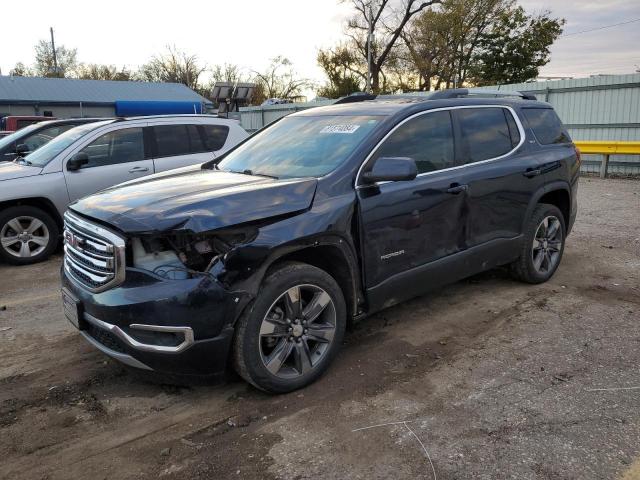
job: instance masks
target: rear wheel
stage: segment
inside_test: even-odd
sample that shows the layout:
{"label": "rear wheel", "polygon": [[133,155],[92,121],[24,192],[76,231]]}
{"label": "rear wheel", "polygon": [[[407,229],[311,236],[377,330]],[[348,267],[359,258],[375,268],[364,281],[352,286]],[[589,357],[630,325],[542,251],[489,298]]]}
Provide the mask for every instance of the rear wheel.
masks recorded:
{"label": "rear wheel", "polygon": [[337,353],[344,334],[346,322],[346,309],[342,292],[333,278],[321,269],[303,263],[286,263],[268,276],[261,287],[258,297],[238,321],[234,344],[234,361],[237,372],[248,382],[265,391],[279,393],[295,390],[315,381],[327,368]]}
{"label": "rear wheel", "polygon": [[554,274],[560,263],[564,251],[565,225],[563,216],[559,209],[553,205],[545,204],[540,204],[535,209],[527,225],[520,257],[511,266],[511,270],[514,277],[522,281],[535,284],[545,282]]}
{"label": "rear wheel", "polygon": [[50,215],[37,207],[27,206],[14,206],[0,212],[0,259],[12,264],[21,265],[35,263],[48,258],[57,245],[59,232],[57,225]]}

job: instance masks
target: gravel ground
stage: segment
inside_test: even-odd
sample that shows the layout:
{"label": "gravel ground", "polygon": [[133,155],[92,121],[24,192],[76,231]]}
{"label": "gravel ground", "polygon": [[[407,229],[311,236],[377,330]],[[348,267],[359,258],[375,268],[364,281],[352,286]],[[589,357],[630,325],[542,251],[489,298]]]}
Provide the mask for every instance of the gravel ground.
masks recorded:
{"label": "gravel ground", "polygon": [[302,391],[280,396],[264,395],[234,378],[223,385],[177,386],[124,368],[92,349],[63,318],[58,291],[60,256],[25,269],[0,265],[0,478],[57,479],[82,478],[323,479],[591,479],[640,479],[640,181],[583,178],[580,185],[579,216],[559,270],[550,282],[535,287],[511,281],[503,270],[491,271],[397,306],[361,322],[348,334],[342,352],[326,376]]}

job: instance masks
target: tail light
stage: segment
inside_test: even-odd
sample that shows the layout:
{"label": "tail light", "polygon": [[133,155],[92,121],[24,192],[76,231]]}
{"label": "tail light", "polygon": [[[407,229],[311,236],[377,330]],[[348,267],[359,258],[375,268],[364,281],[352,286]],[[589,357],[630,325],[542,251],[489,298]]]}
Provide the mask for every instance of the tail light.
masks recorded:
{"label": "tail light", "polygon": [[574,144],[574,148],[576,156],[576,162],[579,168],[581,165],[581,154],[580,149],[576,146]]}

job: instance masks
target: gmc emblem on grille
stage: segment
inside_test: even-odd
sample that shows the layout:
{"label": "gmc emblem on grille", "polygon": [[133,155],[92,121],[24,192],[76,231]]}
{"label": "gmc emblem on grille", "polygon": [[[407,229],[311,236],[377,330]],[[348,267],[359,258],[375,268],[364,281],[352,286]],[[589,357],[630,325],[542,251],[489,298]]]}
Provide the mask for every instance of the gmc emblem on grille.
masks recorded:
{"label": "gmc emblem on grille", "polygon": [[66,230],[64,234],[65,243],[75,248],[80,248],[84,245],[85,241],[84,239],[73,234],[73,232]]}

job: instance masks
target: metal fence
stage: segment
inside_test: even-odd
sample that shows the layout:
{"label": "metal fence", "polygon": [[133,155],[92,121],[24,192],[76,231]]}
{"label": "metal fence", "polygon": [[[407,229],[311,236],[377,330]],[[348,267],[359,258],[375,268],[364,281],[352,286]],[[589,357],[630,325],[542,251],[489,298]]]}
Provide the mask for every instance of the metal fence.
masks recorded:
{"label": "metal fence", "polygon": [[[541,100],[546,101],[552,105],[567,127],[573,139],[577,141],[640,141],[640,74],[598,76],[589,78],[492,86],[485,88],[493,90],[517,91],[533,93]],[[299,110],[330,104],[333,101],[325,101],[258,107],[244,107],[240,112],[242,126],[249,131],[254,131],[281,117]],[[640,175],[640,155],[611,155],[608,167],[609,174],[628,175]],[[583,172],[599,173],[603,155],[583,155]]]}

